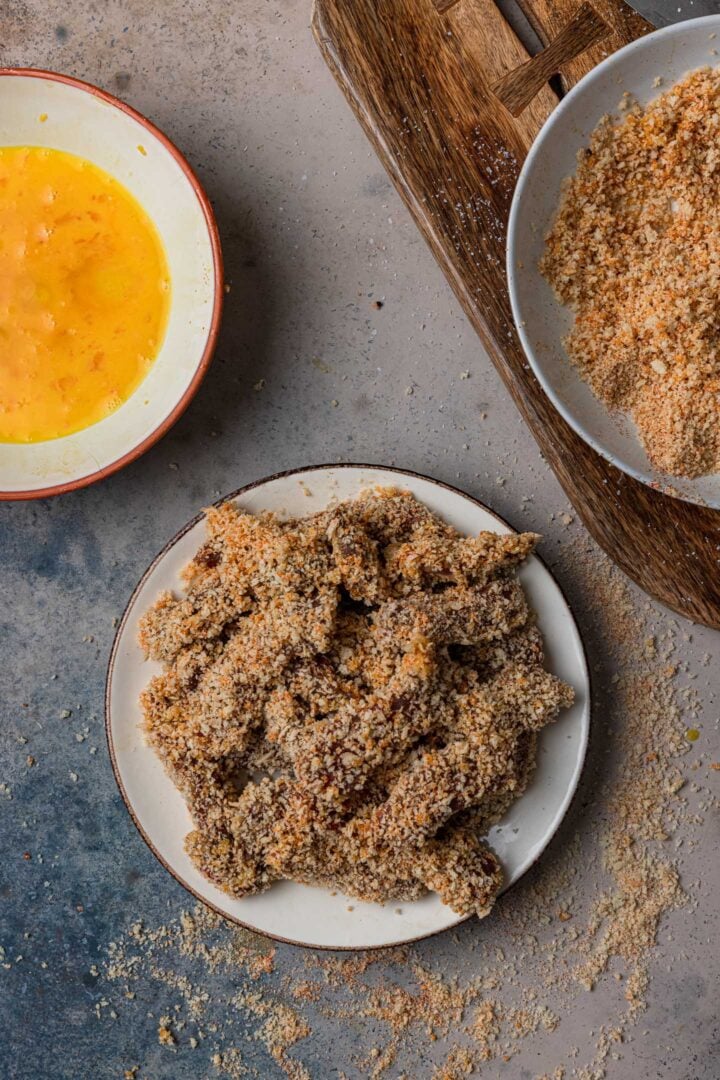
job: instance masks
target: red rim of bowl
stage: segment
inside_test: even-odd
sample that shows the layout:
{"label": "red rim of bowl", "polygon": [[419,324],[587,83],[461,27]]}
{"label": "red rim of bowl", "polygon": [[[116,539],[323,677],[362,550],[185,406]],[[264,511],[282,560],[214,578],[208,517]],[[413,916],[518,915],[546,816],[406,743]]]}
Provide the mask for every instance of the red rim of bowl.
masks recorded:
{"label": "red rim of bowl", "polygon": [[[453,929],[473,918],[472,914],[461,916],[450,926],[386,944],[363,946],[338,946],[316,945],[264,931],[232,915],[208,899],[188,883],[161,854],[139,820],[123,783],[116,755],[112,729],[110,697],[117,651],[123,631],[144,582],[172,547],[205,516],[203,510],[180,528],[166,543],[143,572],[126,604],[112,643],[106,675],[104,696],[105,714],[105,732],[111,764],[117,786],[126,809],[141,838],[160,864],[174,880],[201,903],[230,923],[280,943],[318,951],[369,952],[417,943]],[[347,468],[377,470],[424,480],[460,496],[488,513],[499,523],[514,532],[514,527],[480,500],[460,489],[428,475],[404,468],[357,462],[339,462],[283,470],[249,483],[215,500],[211,505],[219,506],[270,482],[287,477],[316,471]],[[561,595],[577,632],[588,689],[587,712],[587,738],[575,786],[556,826],[544,845],[517,880],[503,890],[501,895],[505,895],[515,888],[545,854],[577,799],[592,731],[592,685],[591,670],[584,641],[565,593],[542,558],[535,551],[534,556],[550,576]]]}
{"label": "red rim of bowl", "polygon": [[89,485],[111,475],[139,457],[159,440],[182,415],[197,391],[207,371],[217,342],[223,303],[224,278],[222,255],[218,227],[210,201],[198,177],[185,157],[173,142],[155,125],[142,114],[113,95],[92,84],[71,76],[42,69],[26,68],[0,67],[0,78],[22,76],[66,84],[86,92],[115,107],[140,124],[170,153],[183,172],[194,192],[204,216],[212,251],[214,282],[213,310],[204,349],[192,379],[180,399],[161,423],[141,442],[110,464],[77,479],[43,488],[15,491],[0,491],[0,501],[26,500],[64,494]]}

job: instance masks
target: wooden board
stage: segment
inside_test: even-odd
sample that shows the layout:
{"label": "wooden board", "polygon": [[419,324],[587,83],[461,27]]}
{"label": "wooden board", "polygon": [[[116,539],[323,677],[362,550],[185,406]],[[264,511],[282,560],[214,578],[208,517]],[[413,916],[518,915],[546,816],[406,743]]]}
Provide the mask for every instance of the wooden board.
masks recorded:
{"label": "wooden board", "polygon": [[[506,226],[512,196],[524,155],[556,100],[549,87],[515,120],[490,90],[509,67],[529,59],[491,0],[316,0],[312,27],[323,54],[433,252],[571,502],[591,534],[625,572],[649,594],[691,619],[720,629],[720,513],[683,502],[641,484],[613,467],[582,441],[553,408],[528,366],[513,325],[505,275]],[[522,6],[545,41],[554,36],[558,11],[570,17],[579,5],[571,0],[523,0]],[[646,31],[649,25],[618,0],[604,0],[596,6],[612,21],[614,48]],[[566,68],[568,86],[583,73],[586,61],[581,57]]]}
{"label": "wooden board", "polygon": [[[593,47],[581,56],[571,61],[562,69],[561,76],[564,87],[568,89],[605,57],[630,41],[652,30],[652,25],[626,4],[608,0],[592,0],[592,5],[596,11],[613,30],[608,39]],[[520,6],[544,45],[553,40],[572,16],[580,0],[518,0]]]}

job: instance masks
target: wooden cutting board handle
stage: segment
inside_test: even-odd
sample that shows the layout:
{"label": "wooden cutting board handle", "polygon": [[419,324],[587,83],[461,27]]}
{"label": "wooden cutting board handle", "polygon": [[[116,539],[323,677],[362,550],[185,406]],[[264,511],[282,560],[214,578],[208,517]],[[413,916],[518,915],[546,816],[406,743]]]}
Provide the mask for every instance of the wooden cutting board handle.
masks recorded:
{"label": "wooden cutting board handle", "polygon": [[[581,440],[554,409],[529,368],[514,327],[505,277],[505,242],[509,209],[522,160],[558,98],[545,84],[516,118],[499,100],[493,88],[530,58],[492,0],[316,0],[312,27],[325,58],[431,248],[552,468],[588,530],[622,569],[648,593],[689,618],[720,629],[720,512],[688,504],[640,483],[616,469]],[[567,89],[606,55],[652,28],[620,0],[589,0],[597,15],[611,30],[577,55],[562,58],[561,77]],[[520,0],[523,9],[546,48],[577,14],[580,0]]]}

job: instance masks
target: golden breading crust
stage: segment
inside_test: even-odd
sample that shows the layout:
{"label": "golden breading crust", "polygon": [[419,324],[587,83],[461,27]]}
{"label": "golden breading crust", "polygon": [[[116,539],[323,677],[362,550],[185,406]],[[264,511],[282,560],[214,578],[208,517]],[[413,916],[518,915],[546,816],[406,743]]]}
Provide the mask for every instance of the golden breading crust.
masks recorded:
{"label": "golden breading crust", "polygon": [[226,504],[207,513],[208,538],[184,572],[185,596],[162,595],[141,621],[140,641],[149,658],[164,665],[142,694],[145,731],[189,804],[195,827],[185,843],[201,872],[235,897],[260,892],[282,877],[322,886],[370,901],[413,900],[431,889],[458,913],[487,914],[502,884],[501,864],[479,837],[524,789],[534,768],[536,732],[572,701],[572,690],[544,670],[542,642],[514,571],[539,539],[533,534],[460,536],[407,492],[378,488],[307,519],[283,521],[269,514],[252,516]]}

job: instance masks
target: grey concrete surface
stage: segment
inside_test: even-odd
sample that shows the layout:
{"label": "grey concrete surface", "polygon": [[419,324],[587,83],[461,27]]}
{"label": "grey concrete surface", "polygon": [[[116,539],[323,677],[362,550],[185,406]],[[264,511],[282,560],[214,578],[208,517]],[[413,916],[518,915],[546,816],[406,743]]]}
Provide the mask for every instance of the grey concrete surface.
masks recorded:
{"label": "grey concrete surface", "polygon": [[[146,850],[117,793],[103,736],[103,683],[114,623],[140,574],[160,547],[198,508],[224,492],[280,469],[329,461],[387,462],[431,474],[477,495],[515,524],[544,533],[542,550],[574,604],[595,669],[609,663],[576,566],[572,541],[582,530],[550,517],[570,508],[328,72],[309,35],[309,0],[160,0],[0,0],[1,63],[67,71],[115,92],[153,119],[189,155],[217,210],[230,288],[217,356],[196,401],[170,434],[139,461],[97,486],[58,499],[0,506],[0,831],[0,1076],[14,1080],[110,1080],[137,1063],[139,1080],[185,1080],[218,1075],[203,1051],[158,1046],[157,1018],[168,1006],[168,988],[147,977],[138,979],[135,998],[109,1010],[102,1002],[117,994],[100,975],[107,947],[136,920],[158,925],[188,907],[190,899]],[[619,1059],[604,1066],[615,1080],[719,1080],[718,1014],[720,905],[719,838],[717,813],[708,814],[681,862],[696,906],[665,919],[652,960],[648,1010]],[[574,1044],[582,1051],[609,1015],[607,984],[573,1004],[554,1043],[531,1040],[510,1063],[488,1062],[481,1075],[530,1079],[558,1064],[560,1050]],[[369,1075],[360,1062],[376,1038],[373,1027],[316,1013],[312,1034],[292,1051],[314,1079]],[[695,628],[682,649],[704,704],[701,750],[720,761],[718,635]],[[473,975],[475,941],[514,947],[501,921],[428,940],[415,953],[437,973]],[[552,860],[575,831],[590,846],[584,809],[601,784],[613,705],[611,693],[598,703],[592,764],[569,820],[546,858]],[[404,1046],[405,1060],[387,1075],[425,1080],[442,1057],[443,1039],[432,1052]],[[246,1064],[264,1078],[284,1075],[261,1042],[251,1038],[242,1046]],[[717,9],[717,4],[655,2],[644,6],[674,19]],[[281,975],[301,972],[305,958],[293,947],[279,946],[274,962]],[[516,889],[516,904],[528,898],[532,880]],[[220,974],[212,982],[220,1002],[227,989]]]}

